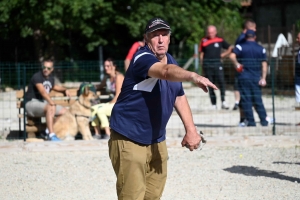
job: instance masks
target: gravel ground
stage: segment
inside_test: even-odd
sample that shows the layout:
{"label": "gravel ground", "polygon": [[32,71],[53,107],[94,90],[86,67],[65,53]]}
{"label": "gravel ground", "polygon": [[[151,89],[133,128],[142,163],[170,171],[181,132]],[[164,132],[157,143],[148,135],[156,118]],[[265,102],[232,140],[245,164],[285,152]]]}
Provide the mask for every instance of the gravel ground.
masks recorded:
{"label": "gravel ground", "polygon": [[[300,179],[300,146],[295,145],[287,147],[239,146],[205,146],[203,150],[191,152],[184,148],[174,147],[169,147],[168,177],[162,200],[223,199],[300,199],[299,185]],[[116,199],[115,184],[116,179],[109,159],[107,149],[94,151],[72,151],[48,152],[44,151],[38,152],[23,151],[19,152],[0,152],[0,200],[44,199],[87,200],[96,199],[111,200]]]}
{"label": "gravel ground", "polygon": [[[250,199],[258,200],[263,199],[273,200],[280,199],[300,199],[300,127],[294,125],[299,122],[300,112],[293,109],[294,97],[288,97],[276,96],[275,102],[276,110],[276,136],[272,137],[272,126],[266,127],[251,127],[243,128],[237,127],[239,115],[237,111],[209,110],[210,106],[208,95],[195,88],[187,88],[185,91],[189,99],[195,122],[206,135],[211,137],[202,151],[189,152],[186,148],[179,148],[181,139],[177,137],[183,135],[183,126],[177,115],[172,115],[167,127],[168,132],[169,152],[168,177],[162,200],[235,199],[239,200]],[[77,141],[69,143],[63,142],[56,145],[50,142],[40,143],[29,143],[6,141],[2,143],[0,139],[0,200],[21,200],[25,199],[40,200],[88,200],[95,199],[112,200],[117,199],[115,188],[116,179],[108,156],[107,143],[95,141],[91,142]],[[15,92],[9,93],[0,93],[0,137],[7,130],[18,130],[17,110],[15,104]],[[264,102],[268,113],[271,117],[271,96],[264,96]],[[227,102],[232,106],[234,101],[232,91],[226,91]]]}

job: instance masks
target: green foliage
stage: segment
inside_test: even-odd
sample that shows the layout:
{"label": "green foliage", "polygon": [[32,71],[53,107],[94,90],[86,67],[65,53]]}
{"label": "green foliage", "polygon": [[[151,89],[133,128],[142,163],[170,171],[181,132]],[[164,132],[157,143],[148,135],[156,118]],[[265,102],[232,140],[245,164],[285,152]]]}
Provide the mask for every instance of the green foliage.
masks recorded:
{"label": "green foliage", "polygon": [[296,23],[296,31],[299,32],[300,32],[300,20],[297,20]]}
{"label": "green foliage", "polygon": [[43,39],[49,42],[49,44],[54,44],[59,46],[70,45],[69,35],[70,33],[77,34],[86,41],[86,49],[91,51],[100,44],[105,45],[108,41],[100,36],[103,32],[103,27],[108,27],[111,23],[109,15],[112,13],[111,3],[100,0],[31,0],[27,1],[17,0],[5,0],[0,2],[0,22],[7,25],[7,31],[2,33],[3,38],[9,37],[10,32],[16,31],[20,33],[20,36],[24,38],[30,36],[34,36],[35,39]]}
{"label": "green foliage", "polygon": [[[122,44],[123,39],[130,38],[142,39],[143,30],[148,20],[153,17],[161,17],[167,20],[170,24],[172,28],[172,42],[177,44],[180,43],[189,45],[192,49],[194,43],[198,43],[205,33],[205,27],[210,24],[216,25],[219,31],[219,34],[232,43],[240,31],[241,18],[239,12],[240,5],[237,0],[230,3],[226,3],[220,0],[147,0],[130,0],[126,1],[118,0],[11,0],[2,0],[0,3],[0,26],[1,28],[0,37],[7,38],[13,33],[17,33],[24,38],[33,36],[38,53],[43,48],[43,55],[52,55],[54,47],[75,46],[84,47],[87,51],[92,51],[100,45],[111,45],[116,46]],[[42,40],[48,45],[40,45]],[[74,36],[76,43],[72,43]]]}
{"label": "green foliage", "polygon": [[179,41],[185,38],[189,44],[193,44],[199,42],[200,38],[205,35],[205,27],[208,25],[213,24],[220,28],[226,38],[226,34],[233,33],[235,39],[240,31],[241,22],[241,18],[238,10],[240,6],[236,2],[230,3],[226,3],[220,0],[204,0],[200,1],[190,0],[179,0],[175,1],[171,0],[159,1],[135,0],[131,0],[130,5],[131,9],[124,16],[120,11],[116,17],[116,23],[122,24],[126,26],[133,37],[140,37],[143,30],[148,19],[157,16],[164,18],[169,22],[172,28],[172,35]]}

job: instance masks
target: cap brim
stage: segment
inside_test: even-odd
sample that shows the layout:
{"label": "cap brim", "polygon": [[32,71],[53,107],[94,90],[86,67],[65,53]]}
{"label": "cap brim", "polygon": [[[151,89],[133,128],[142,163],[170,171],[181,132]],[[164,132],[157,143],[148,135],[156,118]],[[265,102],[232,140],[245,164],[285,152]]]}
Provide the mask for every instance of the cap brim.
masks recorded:
{"label": "cap brim", "polygon": [[154,32],[154,31],[162,29],[169,30],[170,30],[170,27],[160,24],[160,25],[155,26],[147,30],[146,33]]}

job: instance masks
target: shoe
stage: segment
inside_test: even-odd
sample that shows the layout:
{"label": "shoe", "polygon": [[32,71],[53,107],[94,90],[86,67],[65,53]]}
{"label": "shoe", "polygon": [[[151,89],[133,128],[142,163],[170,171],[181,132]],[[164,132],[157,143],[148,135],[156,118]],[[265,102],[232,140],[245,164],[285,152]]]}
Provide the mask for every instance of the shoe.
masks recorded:
{"label": "shoe", "polygon": [[110,139],[110,136],[106,134],[102,135],[101,139]]}
{"label": "shoe", "polygon": [[239,106],[239,104],[235,103],[234,108],[233,106],[233,110],[238,110]]}
{"label": "shoe", "polygon": [[211,108],[211,110],[217,110],[217,106],[216,105],[212,105]]}
{"label": "shoe", "polygon": [[60,139],[55,135],[51,137],[48,139],[51,141],[61,141],[61,139]]}
{"label": "shoe", "polygon": [[268,117],[267,115],[266,120],[267,122],[268,120],[268,124],[273,124],[275,120],[271,117]]}
{"label": "shoe", "polygon": [[245,123],[244,122],[240,122],[238,126],[241,127],[246,127]]}
{"label": "shoe", "polygon": [[40,132],[40,137],[45,140],[49,140],[49,135],[44,132]]}
{"label": "shoe", "polygon": [[50,141],[49,135],[49,131],[47,127],[45,130],[46,131],[41,131],[40,133],[40,137],[45,140]]}
{"label": "shoe", "polygon": [[240,122],[238,126],[241,127],[247,127],[248,125],[248,121],[245,119],[244,121]]}
{"label": "shoe", "polygon": [[97,134],[96,134],[92,136],[94,137],[92,138],[97,139],[101,139],[101,135]]}
{"label": "shoe", "polygon": [[229,106],[227,106],[226,102],[223,102],[221,108],[227,110],[229,109]]}

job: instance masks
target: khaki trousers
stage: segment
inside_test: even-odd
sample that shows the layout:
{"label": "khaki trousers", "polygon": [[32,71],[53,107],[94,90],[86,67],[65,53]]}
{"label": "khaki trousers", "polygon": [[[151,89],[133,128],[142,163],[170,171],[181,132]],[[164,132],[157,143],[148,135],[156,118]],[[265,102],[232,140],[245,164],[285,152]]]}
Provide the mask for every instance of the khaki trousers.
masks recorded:
{"label": "khaki trousers", "polygon": [[108,143],[109,147],[109,154],[117,179],[116,187],[119,200],[155,200],[160,199],[166,182],[167,174],[167,166],[168,154],[166,145],[166,141],[149,145],[143,145],[132,141],[111,129],[111,135]]}

